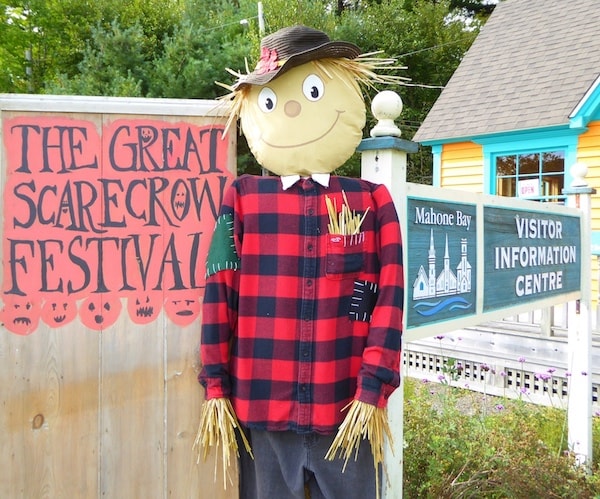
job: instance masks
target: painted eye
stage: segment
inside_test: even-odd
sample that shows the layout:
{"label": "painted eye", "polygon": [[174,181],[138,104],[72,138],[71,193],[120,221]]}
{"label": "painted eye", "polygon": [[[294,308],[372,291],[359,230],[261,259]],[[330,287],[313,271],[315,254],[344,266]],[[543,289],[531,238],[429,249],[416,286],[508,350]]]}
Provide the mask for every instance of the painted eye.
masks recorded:
{"label": "painted eye", "polygon": [[264,113],[268,113],[272,112],[275,108],[277,103],[277,97],[275,93],[272,89],[268,87],[264,87],[259,93],[258,98],[258,103],[259,107]]}
{"label": "painted eye", "polygon": [[323,96],[324,92],[324,84],[322,80],[316,74],[312,74],[307,76],[303,83],[303,92],[306,98],[310,101],[317,101]]}

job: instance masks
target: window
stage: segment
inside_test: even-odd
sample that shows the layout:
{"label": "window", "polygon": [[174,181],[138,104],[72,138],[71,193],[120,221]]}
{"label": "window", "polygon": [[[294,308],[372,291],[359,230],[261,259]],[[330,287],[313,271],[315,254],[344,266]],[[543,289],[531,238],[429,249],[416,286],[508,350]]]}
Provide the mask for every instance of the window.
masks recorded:
{"label": "window", "polygon": [[564,185],[564,174],[565,152],[561,150],[555,151],[496,156],[496,194],[509,197],[521,197],[543,201],[562,201],[562,192]]}

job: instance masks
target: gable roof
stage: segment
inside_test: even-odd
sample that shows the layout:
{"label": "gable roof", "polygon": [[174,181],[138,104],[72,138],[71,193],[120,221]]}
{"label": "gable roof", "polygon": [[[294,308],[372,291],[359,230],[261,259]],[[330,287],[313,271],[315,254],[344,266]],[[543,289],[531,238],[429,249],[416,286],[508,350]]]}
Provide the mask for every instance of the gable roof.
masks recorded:
{"label": "gable roof", "polygon": [[516,130],[522,130],[569,124],[569,117],[600,75],[600,2],[596,0],[504,0],[499,3],[453,75],[412,140],[421,142],[450,140]]}

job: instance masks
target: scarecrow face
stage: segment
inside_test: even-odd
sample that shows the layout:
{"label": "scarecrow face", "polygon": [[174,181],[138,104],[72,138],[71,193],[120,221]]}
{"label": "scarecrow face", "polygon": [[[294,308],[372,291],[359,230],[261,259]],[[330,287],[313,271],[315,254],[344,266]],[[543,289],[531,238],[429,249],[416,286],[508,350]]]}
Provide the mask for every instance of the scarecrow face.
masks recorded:
{"label": "scarecrow face", "polygon": [[240,111],[241,125],[251,150],[259,163],[265,168],[278,175],[309,175],[313,173],[329,173],[342,164],[351,156],[362,137],[362,132],[365,122],[365,105],[359,89],[350,73],[339,69],[324,74],[312,61],[291,69],[264,86],[252,85]]}

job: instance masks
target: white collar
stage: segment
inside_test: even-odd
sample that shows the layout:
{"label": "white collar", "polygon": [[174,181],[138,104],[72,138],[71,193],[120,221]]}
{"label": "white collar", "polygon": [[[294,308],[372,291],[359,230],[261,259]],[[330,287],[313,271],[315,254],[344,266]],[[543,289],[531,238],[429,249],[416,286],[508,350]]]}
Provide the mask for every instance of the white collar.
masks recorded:
{"label": "white collar", "polygon": [[[283,188],[283,190],[287,190],[297,182],[301,179],[300,175],[289,175],[285,176],[280,176]],[[318,183],[324,187],[329,187],[330,173],[315,173],[310,176],[314,181]]]}

